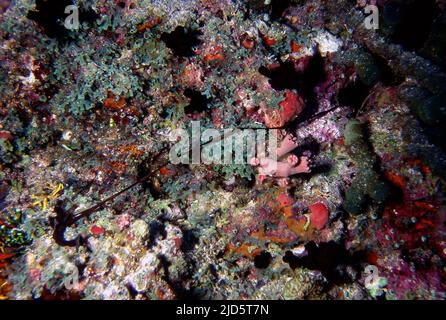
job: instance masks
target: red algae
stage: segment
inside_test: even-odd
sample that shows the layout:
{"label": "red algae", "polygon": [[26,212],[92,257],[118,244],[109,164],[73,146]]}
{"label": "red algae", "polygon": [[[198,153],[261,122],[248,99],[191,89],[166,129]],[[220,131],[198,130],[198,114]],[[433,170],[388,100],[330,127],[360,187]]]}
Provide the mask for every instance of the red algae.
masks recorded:
{"label": "red algae", "polygon": [[329,217],[329,211],[326,205],[320,202],[319,202],[309,206],[310,214],[310,219],[311,223],[316,229],[321,230],[325,227],[328,221]]}

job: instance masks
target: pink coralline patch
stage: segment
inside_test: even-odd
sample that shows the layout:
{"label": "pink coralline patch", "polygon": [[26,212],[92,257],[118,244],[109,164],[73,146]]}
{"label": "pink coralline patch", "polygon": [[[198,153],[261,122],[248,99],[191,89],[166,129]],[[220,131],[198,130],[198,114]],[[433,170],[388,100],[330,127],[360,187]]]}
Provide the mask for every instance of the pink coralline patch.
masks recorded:
{"label": "pink coralline patch", "polygon": [[30,277],[33,281],[40,281],[41,274],[41,270],[36,268],[31,268],[33,269],[30,269],[29,273]]}
{"label": "pink coralline patch", "polygon": [[124,230],[126,228],[130,225],[131,221],[131,216],[127,214],[122,214],[116,219],[116,223],[120,231]]}
{"label": "pink coralline patch", "polygon": [[105,231],[106,230],[102,227],[95,225],[93,225],[90,229],[90,233],[94,236],[98,236],[104,233]]}
{"label": "pink coralline patch", "polygon": [[310,217],[310,221],[311,223],[316,229],[321,230],[324,228],[328,221],[329,215],[329,211],[326,205],[320,202],[310,205],[309,208],[310,212],[311,210]]}
{"label": "pink coralline patch", "polygon": [[292,59],[291,61],[293,62],[295,70],[298,72],[304,72],[305,70],[308,66],[312,58],[312,56],[307,56],[297,59]]}
{"label": "pink coralline patch", "polygon": [[279,158],[283,156],[297,148],[298,144],[298,142],[294,139],[292,135],[288,134],[287,134],[280,144],[279,148],[277,150],[277,157]]}
{"label": "pink coralline patch", "polygon": [[[312,172],[309,166],[309,159],[305,155],[299,158],[292,154],[288,155],[286,160],[280,161],[262,156],[258,158],[255,157],[249,160],[252,166],[258,167],[258,180],[260,183],[268,176],[279,178],[282,178],[278,181],[280,186],[286,186],[288,182],[287,178],[296,174]],[[287,135],[282,141],[276,151],[276,159],[281,158],[296,148],[298,145],[291,135]]]}
{"label": "pink coralline patch", "polygon": [[253,158],[251,161],[251,165],[255,166],[259,166],[259,174],[266,176],[273,176],[279,178],[286,178],[292,176],[296,174],[310,172],[308,164],[308,159],[302,156],[299,165],[293,162],[283,161],[278,161],[268,158],[260,158],[262,159]]}

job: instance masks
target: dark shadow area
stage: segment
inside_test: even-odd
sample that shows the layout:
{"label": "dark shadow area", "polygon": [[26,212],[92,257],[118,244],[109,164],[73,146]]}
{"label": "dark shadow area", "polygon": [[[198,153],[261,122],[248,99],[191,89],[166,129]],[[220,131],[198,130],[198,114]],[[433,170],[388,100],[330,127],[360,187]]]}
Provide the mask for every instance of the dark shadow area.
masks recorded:
{"label": "dark shadow area", "polygon": [[305,245],[307,255],[300,257],[293,255],[291,251],[287,251],[283,259],[283,261],[289,264],[292,269],[298,268],[306,268],[312,270],[319,270],[330,283],[331,284],[340,284],[353,282],[353,280],[347,271],[347,266],[350,266],[358,270],[361,262],[364,257],[364,252],[359,252],[351,255],[346,248],[332,241],[325,243],[321,243],[318,245],[312,241]]}
{"label": "dark shadow area", "polygon": [[395,74],[390,67],[388,63],[389,61],[385,59],[380,56],[373,53],[369,51],[373,58],[376,66],[379,71],[380,75],[380,82],[386,86],[396,86],[402,83],[405,79]]}
{"label": "dark shadow area", "polygon": [[[64,27],[64,21],[70,14],[65,14],[65,9],[67,6],[75,4],[73,0],[36,0],[36,9],[28,11],[27,18],[32,20],[39,24],[43,28],[46,35],[51,38],[56,38],[59,40],[66,40],[69,30]],[[99,17],[92,9],[86,10],[79,8],[79,23],[86,22],[92,23]]]}
{"label": "dark shadow area", "polygon": [[271,19],[276,20],[280,19],[283,15],[286,10],[290,7],[293,1],[291,0],[272,0],[270,6],[270,15]]}
{"label": "dark shadow area", "polygon": [[[300,158],[305,151],[309,152],[314,156],[319,154],[321,150],[321,146],[319,142],[312,138],[307,139],[295,149],[291,152]],[[332,164],[327,162],[313,162],[312,160],[311,167],[311,172],[307,173],[303,173],[299,174],[299,177],[305,180],[308,180],[315,175],[329,173],[332,168]]]}
{"label": "dark shadow area", "polygon": [[446,11],[444,11],[440,16],[436,18],[432,26],[430,35],[424,46],[420,51],[420,54],[427,58],[431,60],[436,64],[440,66],[444,69],[446,68],[446,15]]}
{"label": "dark shadow area", "polygon": [[8,194],[10,188],[8,184],[2,181],[0,185],[0,210],[3,210],[6,206],[5,200]]}
{"label": "dark shadow area", "polygon": [[353,82],[352,82],[345,87],[340,90],[338,94],[338,101],[341,106],[346,106],[350,107],[354,111],[358,111],[369,94],[371,88],[358,80]]}
{"label": "dark shadow area", "polygon": [[199,239],[198,238],[194,233],[193,231],[188,229],[182,228],[182,241],[180,249],[185,253],[193,250],[195,246],[195,245],[199,243]]}
{"label": "dark shadow area", "polygon": [[264,0],[245,0],[246,6],[246,11],[247,15],[245,15],[245,19],[249,18],[251,12],[258,14],[269,14],[271,20],[280,20],[283,16],[285,12],[288,8],[294,4],[297,4],[303,1],[293,0],[271,0],[269,3]]}
{"label": "dark shadow area", "polygon": [[163,239],[167,238],[167,233],[165,229],[165,225],[155,220],[153,220],[149,225],[149,238],[147,246],[149,248],[153,247],[155,245],[158,238]]}
{"label": "dark shadow area", "polygon": [[[154,198],[154,199],[158,199],[162,198],[165,194],[162,192],[161,187],[159,184],[159,180],[155,177],[153,177],[146,180],[141,183],[142,188],[146,191],[149,191],[150,193]],[[137,180],[141,179],[145,177],[150,173],[151,173],[153,169],[149,162],[150,161],[142,161],[141,163],[137,165]]]}
{"label": "dark shadow area", "polygon": [[416,0],[398,1],[394,0],[386,3],[384,7],[383,14],[384,22],[388,25],[390,25],[393,30],[391,37],[392,41],[403,46],[405,50],[415,51],[421,48],[428,38],[434,20],[438,13],[435,7],[435,0]]}

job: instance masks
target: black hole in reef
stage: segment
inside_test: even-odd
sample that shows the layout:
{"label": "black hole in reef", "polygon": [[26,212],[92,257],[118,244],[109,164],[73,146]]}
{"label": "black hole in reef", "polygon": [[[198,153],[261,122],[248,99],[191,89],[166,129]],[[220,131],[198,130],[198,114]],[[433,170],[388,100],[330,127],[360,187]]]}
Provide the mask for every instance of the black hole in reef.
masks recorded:
{"label": "black hole in reef", "polygon": [[175,30],[169,33],[164,32],[161,36],[161,40],[165,43],[167,47],[171,49],[176,56],[187,57],[191,57],[195,55],[193,48],[201,43],[199,37],[202,33],[198,30],[186,30],[183,26],[178,26]]}
{"label": "black hole in reef", "polygon": [[411,0],[403,2],[397,1],[391,1],[386,4],[384,8],[384,21],[389,24],[394,26],[394,31],[392,37],[392,41],[403,46],[407,50],[417,50],[421,48],[429,35],[433,22],[437,13],[435,7],[435,0]]}
{"label": "black hole in reef", "polygon": [[287,8],[292,4],[292,0],[272,0],[271,3],[271,11],[270,15],[272,20],[280,19],[283,15]]}
{"label": "black hole in reef", "polygon": [[256,268],[261,269],[266,269],[270,264],[272,260],[272,257],[270,253],[266,251],[262,251],[261,253],[254,257],[254,264]]}
{"label": "black hole in reef", "polygon": [[160,112],[160,117],[162,117],[164,119],[168,119],[171,115],[168,110],[169,109],[163,109],[161,113]]}
{"label": "black hole in reef", "polygon": [[[35,10],[28,11],[27,18],[36,22],[43,28],[46,35],[51,38],[56,38],[60,40],[64,39],[66,40],[68,33],[68,29],[65,28],[64,23],[65,19],[69,16],[65,12],[66,7],[74,4],[73,0],[37,0]],[[79,11],[79,19],[81,23],[86,22],[91,23],[97,19],[98,15],[91,9],[86,10],[81,8]]]}
{"label": "black hole in reef", "polygon": [[302,88],[301,90],[304,98],[306,102],[306,106],[301,115],[300,116],[301,119],[306,119],[312,116],[316,112],[318,107],[317,96],[314,90],[315,87],[326,80],[326,73],[324,67],[325,62],[319,51],[311,58],[309,63],[302,76],[301,84]]}
{"label": "black hole in reef", "polygon": [[315,100],[314,87],[326,79],[326,74],[324,68],[324,60],[318,51],[311,59],[303,72],[297,72],[292,61],[279,62],[279,66],[274,68],[269,69],[263,66],[259,68],[258,72],[269,78],[269,82],[272,88],[279,91],[287,89],[296,89],[302,91],[306,99]]}
{"label": "black hole in reef", "polygon": [[298,89],[301,82],[302,75],[296,71],[292,62],[288,61],[282,63],[276,68],[269,69],[263,66],[259,68],[258,72],[269,78],[269,82],[272,88],[276,90],[294,89]]}
{"label": "black hole in reef", "polygon": [[64,27],[62,23],[66,16],[64,12],[66,7],[73,4],[73,0],[36,0],[36,9],[32,11],[28,11],[27,18],[32,20],[36,22],[43,27],[46,35],[52,38],[62,38],[66,35],[67,31]]}
{"label": "black hole in reef", "polygon": [[219,278],[218,275],[217,270],[214,264],[209,264],[209,270],[212,276],[217,279]]}
{"label": "black hole in reef", "polygon": [[351,282],[352,280],[346,271],[346,266],[350,265],[356,269],[359,269],[359,263],[363,258],[364,252],[358,252],[353,255],[350,255],[346,248],[332,241],[325,243],[321,243],[318,245],[312,241],[305,245],[307,255],[300,257],[295,256],[291,251],[287,251],[283,259],[283,261],[289,264],[292,269],[299,267],[306,268],[312,270],[319,270],[330,283],[335,284],[339,284]]}
{"label": "black hole in reef", "polygon": [[123,1],[122,1],[118,3],[118,6],[122,9],[124,9],[126,7],[126,3]]}
{"label": "black hole in reef", "polygon": [[367,97],[371,88],[360,81],[355,81],[340,90],[338,96],[338,102],[343,106],[349,106],[354,110],[358,110],[361,106]]}
{"label": "black hole in reef", "polygon": [[186,115],[191,115],[195,113],[201,113],[208,110],[208,105],[211,101],[205,96],[198,91],[190,89],[185,89],[184,94],[185,96],[190,99],[190,105],[186,106],[184,110]]}

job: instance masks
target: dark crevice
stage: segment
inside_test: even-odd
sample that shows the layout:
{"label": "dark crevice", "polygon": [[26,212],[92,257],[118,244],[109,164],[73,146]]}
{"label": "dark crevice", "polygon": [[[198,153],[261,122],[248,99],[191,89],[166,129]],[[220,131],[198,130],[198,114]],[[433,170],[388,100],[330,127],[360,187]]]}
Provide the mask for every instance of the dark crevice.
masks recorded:
{"label": "dark crevice", "polygon": [[302,75],[295,70],[294,65],[290,60],[285,62],[280,62],[280,65],[278,67],[270,69],[263,66],[258,69],[259,73],[269,78],[269,82],[272,88],[279,91],[287,89],[298,89],[301,83],[301,79]]}
{"label": "dark crevice", "polygon": [[380,82],[386,86],[396,86],[402,83],[404,80],[403,78],[395,74],[390,67],[387,60],[378,55],[375,54],[369,51],[369,52],[373,58],[374,62],[376,66],[379,71],[380,77]]}
{"label": "dark crevice", "polygon": [[415,51],[421,48],[428,38],[434,20],[438,13],[435,7],[435,0],[411,0],[407,1],[389,1],[384,8],[384,21],[393,28],[391,39],[393,42],[403,46],[405,50]]}
{"label": "dark crevice", "polygon": [[138,294],[138,292],[131,284],[127,283],[126,286],[127,289],[131,298],[134,299],[135,299]]}
{"label": "dark crevice", "polygon": [[256,268],[260,269],[264,269],[268,268],[272,260],[272,257],[270,253],[266,251],[262,251],[261,253],[254,257],[254,264]]}
{"label": "dark crevice", "polygon": [[346,87],[341,89],[338,94],[338,101],[340,105],[349,107],[353,110],[359,110],[361,106],[369,94],[371,88],[358,80],[351,83],[346,86]]}
{"label": "dark crevice", "polygon": [[292,5],[297,3],[299,1],[293,0],[272,0],[268,3],[263,0],[247,0],[246,7],[247,8],[245,12],[251,12],[259,14],[269,14],[271,20],[280,20],[283,16],[286,10]]}
{"label": "dark crevice", "polygon": [[318,51],[311,59],[303,72],[296,71],[294,63],[290,61],[283,62],[279,61],[279,66],[274,68],[260,67],[258,71],[263,75],[269,78],[269,82],[272,88],[278,91],[289,89],[296,89],[304,96],[306,103],[314,106],[317,103],[314,88],[326,79],[326,73],[324,69],[324,60]]}
{"label": "dark crevice", "polygon": [[215,279],[218,279],[219,277],[217,271],[217,270],[214,264],[209,264],[209,266],[208,267],[211,274]]}
{"label": "dark crevice", "polygon": [[306,101],[306,106],[300,116],[300,119],[307,119],[314,115],[317,112],[319,105],[318,106],[317,96],[314,90],[316,86],[326,81],[325,61],[318,50],[310,61],[302,76],[301,93]]}
{"label": "dark crevice", "polygon": [[44,31],[48,37],[55,38],[64,38],[67,34],[67,29],[63,26],[63,22],[66,16],[67,16],[64,12],[66,7],[73,4],[73,0],[36,0],[36,10],[27,12],[27,18],[32,20],[36,22],[43,27]]}
{"label": "dark crevice", "polygon": [[175,30],[169,33],[164,32],[161,36],[161,39],[166,45],[169,48],[173,51],[174,55],[181,57],[191,57],[195,55],[195,53],[193,49],[201,43],[199,37],[202,33],[198,30],[188,30],[181,26],[177,26]]}
{"label": "dark crevice", "polygon": [[199,114],[208,110],[208,104],[210,103],[210,99],[209,99],[198,91],[190,89],[185,89],[184,94],[185,96],[190,99],[190,105],[186,106],[184,110],[186,115]]}

